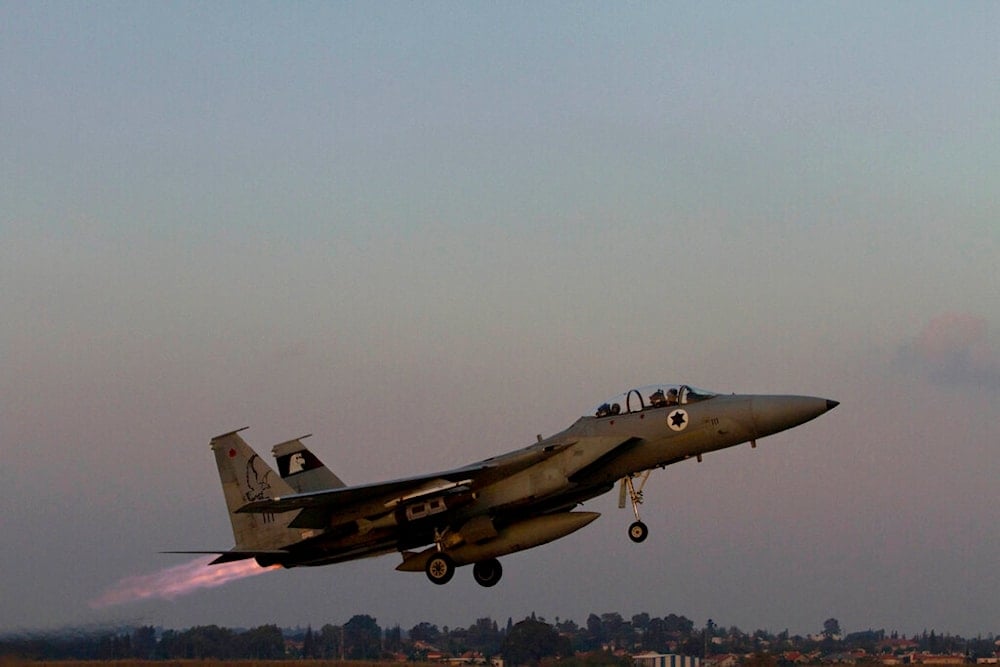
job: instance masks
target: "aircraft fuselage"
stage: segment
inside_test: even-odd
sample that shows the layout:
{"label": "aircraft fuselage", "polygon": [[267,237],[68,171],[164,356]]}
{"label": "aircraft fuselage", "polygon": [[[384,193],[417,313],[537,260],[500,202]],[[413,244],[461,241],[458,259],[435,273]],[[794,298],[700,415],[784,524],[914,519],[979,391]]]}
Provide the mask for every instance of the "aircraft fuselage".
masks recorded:
{"label": "aircraft fuselage", "polygon": [[497,557],[561,538],[593,521],[599,514],[572,510],[578,505],[621,485],[620,505],[629,497],[636,520],[629,528],[630,539],[641,543],[649,532],[639,516],[642,488],[649,471],[704,454],[758,439],[800,425],[836,407],[837,402],[822,398],[780,395],[719,395],[682,385],[661,385],[631,390],[599,406],[593,415],[581,417],[567,429],[524,448],[455,469],[384,483],[347,487],[296,439],[275,447],[283,477],[279,480],[235,432],[216,437],[212,441],[238,545],[215,562],[253,557],[263,565],[306,566],[334,563],[398,551],[404,555],[399,571],[425,571],[433,583],[446,583],[458,565],[474,564],[475,579],[484,586],[494,586],[502,573]]}

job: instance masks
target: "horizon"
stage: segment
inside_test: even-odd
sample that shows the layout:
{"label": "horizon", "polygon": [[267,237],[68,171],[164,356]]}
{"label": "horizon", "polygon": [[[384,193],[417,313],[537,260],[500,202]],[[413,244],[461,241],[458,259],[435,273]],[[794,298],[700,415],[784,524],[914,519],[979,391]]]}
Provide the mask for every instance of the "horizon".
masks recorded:
{"label": "horizon", "polygon": [[[250,626],[218,624],[196,625],[177,627],[141,623],[135,624],[123,623],[98,626],[71,626],[43,629],[21,629],[9,631],[0,631],[0,639],[60,637],[96,637],[110,633],[152,627],[159,633],[170,631],[184,631],[213,625],[236,632],[248,631],[264,626],[277,626],[286,637],[305,632],[310,628],[315,631],[328,624],[339,627],[355,617],[368,616],[375,620],[383,634],[397,627],[401,630],[404,637],[408,637],[411,630],[425,622],[443,633],[467,629],[483,619],[491,620],[499,626],[505,626],[508,621],[514,624],[527,620],[536,620],[554,627],[567,622],[573,622],[579,628],[585,628],[587,619],[592,615],[600,617],[618,613],[626,624],[632,624],[635,616],[647,613],[651,618],[665,618],[671,615],[694,622],[692,634],[702,634],[710,621],[717,635],[729,636],[735,627],[743,636],[753,636],[760,631],[775,638],[787,632],[790,640],[818,642],[825,632],[822,628],[813,632],[799,633],[760,627],[749,629],[717,621],[713,618],[706,619],[706,625],[699,625],[682,613],[668,612],[662,616],[656,616],[647,612],[638,612],[627,616],[619,612],[606,610],[601,612],[587,612],[587,618],[549,618],[532,611],[522,618],[517,619],[509,615],[505,619],[488,616],[474,619],[467,625],[452,626],[435,623],[429,619],[424,619],[408,627],[397,624],[384,625],[375,617],[360,610],[338,623],[327,622],[301,624],[286,626],[273,622]],[[981,634],[973,637],[951,632],[947,629],[927,628],[910,633],[887,627],[870,628],[850,630],[841,628],[840,633],[832,637],[833,641],[848,642],[852,636],[861,635],[871,632],[884,633],[888,639],[895,635],[901,640],[912,641],[934,635],[941,638],[969,640],[978,638],[1000,640],[1000,632]]]}

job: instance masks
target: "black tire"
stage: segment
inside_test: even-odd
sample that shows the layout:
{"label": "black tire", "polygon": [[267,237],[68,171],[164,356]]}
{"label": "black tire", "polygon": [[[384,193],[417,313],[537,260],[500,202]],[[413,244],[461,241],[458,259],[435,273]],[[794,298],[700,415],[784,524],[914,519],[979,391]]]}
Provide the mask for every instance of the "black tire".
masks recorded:
{"label": "black tire", "polygon": [[636,543],[642,543],[648,536],[648,528],[642,521],[636,521],[629,526],[628,533],[630,539]]}
{"label": "black tire", "polygon": [[501,579],[503,570],[500,562],[494,558],[476,562],[473,567],[473,575],[476,582],[483,587],[491,587],[496,585]]}
{"label": "black tire", "polygon": [[455,570],[455,566],[452,560],[447,554],[441,553],[436,553],[429,558],[425,567],[425,572],[429,580],[434,583],[439,585],[443,585],[449,582],[453,577]]}

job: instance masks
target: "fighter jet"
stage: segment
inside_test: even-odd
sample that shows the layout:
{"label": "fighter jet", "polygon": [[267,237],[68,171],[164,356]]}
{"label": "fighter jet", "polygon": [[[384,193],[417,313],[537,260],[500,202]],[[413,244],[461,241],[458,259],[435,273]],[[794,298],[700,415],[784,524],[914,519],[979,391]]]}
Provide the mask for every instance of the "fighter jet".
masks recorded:
{"label": "fighter jet", "polygon": [[301,443],[305,436],[274,446],[279,475],[238,435],[244,428],[211,439],[236,544],[230,551],[190,552],[219,554],[212,564],[252,558],[262,566],[300,567],[330,564],[397,552],[403,557],[396,570],[423,573],[435,584],[447,584],[458,567],[471,564],[475,582],[487,587],[496,585],[503,575],[499,557],[554,541],[588,525],[600,515],[576,507],[620,485],[619,507],[630,506],[634,517],[627,534],[633,542],[643,542],[649,533],[640,516],[643,488],[652,470],[746,442],[755,447],[758,439],[803,424],[838,406],[838,401],[808,396],[719,394],[684,385],[663,384],[632,389],[604,402],[561,432],[517,450],[454,469],[385,482],[348,486]]}

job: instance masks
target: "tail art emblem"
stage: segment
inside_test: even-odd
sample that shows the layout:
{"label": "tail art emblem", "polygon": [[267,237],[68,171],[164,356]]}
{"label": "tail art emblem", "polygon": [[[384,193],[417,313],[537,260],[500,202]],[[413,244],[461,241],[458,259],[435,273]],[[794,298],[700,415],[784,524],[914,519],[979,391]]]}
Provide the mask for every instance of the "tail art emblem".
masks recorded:
{"label": "tail art emblem", "polygon": [[244,495],[247,501],[261,500],[270,497],[267,493],[271,487],[268,480],[271,471],[264,465],[264,473],[260,474],[255,465],[259,458],[258,454],[253,454],[247,462],[246,469],[246,482],[248,490]]}

